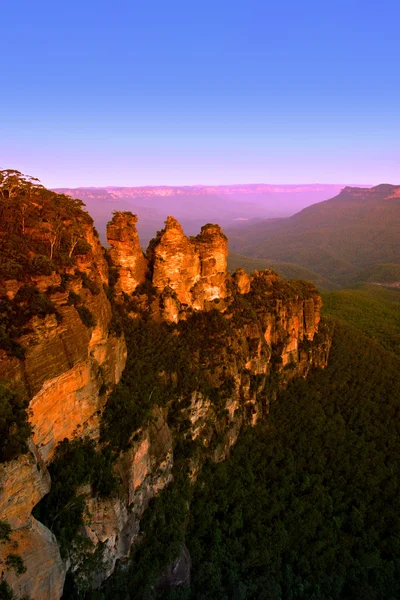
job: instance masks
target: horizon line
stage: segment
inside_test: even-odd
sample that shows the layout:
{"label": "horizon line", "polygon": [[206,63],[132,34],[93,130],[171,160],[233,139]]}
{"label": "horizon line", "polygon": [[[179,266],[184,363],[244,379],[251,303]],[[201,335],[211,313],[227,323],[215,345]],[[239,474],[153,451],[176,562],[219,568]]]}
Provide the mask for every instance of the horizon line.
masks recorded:
{"label": "horizon line", "polygon": [[255,182],[251,183],[239,183],[217,184],[163,184],[129,185],[74,185],[76,186],[61,185],[50,188],[54,190],[61,189],[112,189],[135,188],[178,188],[225,187],[256,186],[297,187],[316,186],[331,186],[354,187],[366,187],[364,188],[376,187],[379,185],[392,185],[396,187],[396,184],[384,183],[377,184],[355,183],[322,183],[318,182],[306,183],[270,183]]}

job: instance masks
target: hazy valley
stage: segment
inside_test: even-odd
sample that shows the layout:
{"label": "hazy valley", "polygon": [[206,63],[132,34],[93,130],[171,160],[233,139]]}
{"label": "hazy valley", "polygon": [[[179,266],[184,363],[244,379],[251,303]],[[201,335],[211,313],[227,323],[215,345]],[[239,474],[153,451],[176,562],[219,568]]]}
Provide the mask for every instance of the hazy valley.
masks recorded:
{"label": "hazy valley", "polygon": [[130,210],[139,216],[138,229],[144,247],[148,242],[163,225],[167,214],[174,215],[182,224],[187,234],[194,235],[205,222],[216,222],[225,228],[239,225],[244,222],[268,218],[279,218],[289,216],[307,206],[327,199],[338,193],[345,186],[334,184],[284,185],[250,184],[248,185],[216,186],[199,185],[174,187],[170,186],[83,188],[61,188],[54,190],[83,200],[98,227],[101,239],[105,240],[105,227],[113,211]]}

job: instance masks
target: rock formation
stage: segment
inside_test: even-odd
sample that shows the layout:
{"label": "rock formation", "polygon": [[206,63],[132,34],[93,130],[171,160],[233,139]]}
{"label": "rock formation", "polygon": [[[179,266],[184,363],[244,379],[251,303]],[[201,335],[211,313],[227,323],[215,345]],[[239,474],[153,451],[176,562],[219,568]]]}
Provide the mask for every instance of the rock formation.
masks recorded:
{"label": "rock formation", "polygon": [[[120,309],[138,320],[143,317],[168,322],[171,336],[184,336],[183,324],[190,328],[194,316],[208,310],[215,323],[204,335],[210,347],[189,349],[193,369],[200,369],[207,384],[204,389],[193,389],[182,410],[190,425],[187,435],[193,440],[198,438],[214,460],[222,460],[236,440],[244,423],[253,424],[268,414],[269,404],[277,390],[268,393],[268,378],[273,371],[279,374],[281,388],[293,377],[304,377],[313,366],[326,366],[330,337],[322,334],[317,338],[321,304],[320,297],[313,286],[283,283],[274,272],[254,273],[251,277],[240,269],[232,278],[226,270],[227,240],[218,225],[205,225],[197,237],[188,239],[174,217],[168,217],[165,227],[150,244],[146,258],[142,251],[136,229],[137,218],[129,213],[116,213],[108,227],[109,256],[117,276],[113,290]],[[51,485],[47,467],[60,440],[87,436],[99,440],[99,420],[112,390],[119,382],[126,363],[125,337],[114,333],[112,308],[107,291],[109,267],[91,225],[85,225],[86,254],[78,255],[75,263],[49,275],[30,278],[29,283],[50,298],[56,308],[56,313],[34,317],[18,341],[26,348],[24,357],[11,356],[0,349],[0,379],[22,387],[30,400],[30,420],[33,431],[28,453],[0,466],[0,519],[8,522],[12,528],[11,541],[0,546],[0,563],[4,563],[11,544],[15,543],[28,571],[20,576],[8,571],[5,580],[18,595],[28,594],[35,598],[60,599],[67,569],[80,578],[83,564],[72,555],[62,561],[55,536],[32,516],[32,509],[49,490]],[[140,520],[151,498],[171,480],[174,460],[170,417],[172,401],[169,405],[152,407],[152,418],[135,432],[129,449],[119,454],[113,468],[121,483],[120,492],[109,498],[99,498],[88,485],[80,491],[86,498],[87,514],[82,534],[93,543],[93,549],[102,547],[102,562],[90,575],[92,587],[97,587],[113,572],[117,560],[126,558],[140,531]],[[179,374],[172,365],[170,370],[157,373],[159,384],[178,388]],[[25,282],[16,279],[1,281],[4,297],[14,299]],[[161,588],[170,577],[179,561],[160,580]],[[193,461],[192,476],[201,468],[201,462]],[[83,317],[89,311],[94,319],[85,324]],[[213,446],[215,432],[221,435],[221,442]],[[210,391],[219,396],[218,404]],[[178,406],[181,399],[176,391]]]}
{"label": "rock formation", "polygon": [[[61,598],[67,564],[62,560],[56,539],[47,528],[32,517],[31,510],[50,489],[50,479],[46,466],[51,459],[57,444],[66,437],[70,439],[78,433],[99,437],[99,415],[114,385],[119,381],[126,362],[126,344],[123,336],[114,335],[110,330],[112,315],[111,306],[102,285],[108,283],[108,268],[103,249],[91,225],[85,225],[82,231],[87,248],[85,255],[78,256],[73,266],[47,276],[24,276],[24,280],[5,280],[0,283],[6,296],[12,299],[23,286],[28,284],[46,295],[56,308],[57,313],[31,319],[19,341],[25,350],[23,360],[0,349],[0,380],[23,391],[30,399],[29,416],[33,431],[28,453],[0,466],[0,521],[5,521],[12,526],[11,543],[0,544],[0,566],[12,547],[23,559],[27,572],[17,577],[13,571],[7,572],[7,582],[21,596],[26,594],[33,598]],[[89,327],[83,323],[78,310],[83,305],[93,318],[93,326]]]}
{"label": "rock formation", "polygon": [[[163,303],[162,315],[167,321],[178,322],[181,306],[184,313],[189,307],[200,311],[214,300],[223,299],[226,295],[227,239],[218,225],[205,225],[198,236],[194,238],[186,237],[181,226],[173,216],[166,219],[165,227],[150,244],[147,253],[149,260],[149,279]],[[136,221],[128,213],[116,213],[107,230],[108,241],[112,247],[110,256],[120,276],[115,287],[117,294],[124,293],[130,295],[145,278],[147,263],[141,251],[135,226]],[[127,232],[129,232],[129,243],[125,243]]]}
{"label": "rock formation", "polygon": [[148,262],[141,249],[140,243],[136,227],[137,220],[137,216],[130,213],[115,213],[111,221],[107,227],[107,240],[111,247],[109,254],[113,262],[118,268],[119,278],[115,286],[115,291],[118,295],[122,293],[130,294],[135,290],[137,286],[144,282],[148,266]]}

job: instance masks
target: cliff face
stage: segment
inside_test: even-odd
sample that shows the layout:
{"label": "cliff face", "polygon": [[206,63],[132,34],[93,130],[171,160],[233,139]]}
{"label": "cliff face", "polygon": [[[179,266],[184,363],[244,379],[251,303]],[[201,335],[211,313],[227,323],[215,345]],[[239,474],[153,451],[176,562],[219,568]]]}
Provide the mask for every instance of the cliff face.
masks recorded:
{"label": "cliff face", "polygon": [[114,264],[118,266],[119,278],[114,289],[118,296],[123,292],[127,294],[131,294],[137,286],[144,282],[148,266],[148,262],[141,249],[139,238],[136,228],[137,216],[129,213],[116,213],[107,228],[107,239],[111,247],[109,254]]}
{"label": "cliff face", "polygon": [[[61,274],[37,277],[30,281],[31,285],[48,295],[58,313],[42,317],[34,316],[26,328],[26,332],[19,340],[25,349],[24,360],[9,356],[3,351],[0,357],[0,379],[6,379],[23,387],[30,398],[30,421],[34,430],[33,439],[43,459],[49,460],[57,443],[66,437],[71,437],[77,428],[89,431],[98,429],[96,413],[103,407],[107,397],[106,391],[101,397],[98,393],[101,387],[108,388],[118,382],[125,365],[126,349],[124,338],[110,334],[111,306],[102,285],[108,282],[108,269],[99,240],[94,236],[92,227],[87,227],[85,238],[91,250],[72,267],[66,269],[62,275],[65,282],[61,287]],[[90,327],[84,324],[78,310],[69,300],[71,293],[79,299],[79,306],[84,306],[92,315],[94,324]],[[3,283],[7,290],[21,288],[26,282],[7,281]]]}
{"label": "cliff face", "polygon": [[[29,420],[33,430],[28,453],[0,465],[0,520],[8,523],[12,529],[10,541],[0,544],[0,565],[6,572],[6,580],[19,597],[25,594],[32,598],[60,599],[62,593],[66,571],[66,563],[61,558],[57,541],[53,534],[30,514],[33,508],[50,490],[51,483],[47,466],[59,441],[84,433],[97,439],[99,431],[99,416],[110,392],[120,378],[126,362],[126,344],[123,336],[114,335],[111,330],[112,310],[103,286],[108,284],[108,268],[103,249],[93,228],[83,212],[82,222],[78,210],[78,220],[73,224],[67,218],[65,228],[79,227],[79,234],[84,253],[78,254],[63,267],[51,267],[52,274],[41,275],[25,272],[15,279],[1,279],[0,284],[0,299],[19,314],[30,310],[30,298],[40,304],[36,314],[26,321],[18,338],[18,346],[23,349],[23,356],[0,348],[0,379],[29,399]],[[29,230],[26,226],[26,252],[31,261],[36,257],[31,248],[34,243],[48,251],[46,234],[33,225]],[[7,555],[15,553],[22,557],[26,570],[21,576],[11,569],[4,569]],[[42,304],[46,307],[51,306],[51,314],[43,314]],[[90,322],[84,323],[84,316],[90,315]],[[23,236],[21,246],[25,250]]]}
{"label": "cliff face", "polygon": [[[211,301],[226,298],[226,274],[228,250],[226,237],[219,226],[210,224],[202,227],[200,234],[194,238],[186,237],[180,224],[171,216],[166,219],[165,227],[150,244],[147,253],[149,260],[150,279],[160,299],[162,319],[176,323],[184,314],[187,309],[203,310]],[[115,285],[117,293],[124,292],[130,295],[137,286],[145,281],[145,268],[140,269],[141,279],[138,275],[137,263],[133,256],[142,258],[136,227],[136,220],[124,214],[116,214],[107,229],[108,242],[113,246],[110,255],[120,277]],[[127,263],[134,265],[130,270],[130,276],[125,275]],[[129,237],[130,243],[124,242]],[[114,251],[118,246],[119,252]]]}
{"label": "cliff face", "polygon": [[[93,544],[89,556],[99,550],[101,557],[88,574],[83,557],[73,550],[67,559],[62,561],[55,536],[32,516],[31,511],[52,486],[47,468],[60,441],[87,436],[99,441],[101,415],[113,410],[110,394],[122,377],[126,361],[125,337],[113,333],[112,307],[103,285],[107,285],[109,269],[104,253],[90,223],[84,226],[86,253],[77,255],[74,265],[59,269],[50,275],[29,277],[29,285],[46,294],[55,307],[55,313],[33,317],[18,340],[26,350],[23,359],[1,350],[0,377],[23,389],[30,400],[30,420],[33,432],[28,453],[0,466],[0,519],[12,525],[11,541],[0,546],[0,564],[4,564],[13,542],[28,571],[19,576],[10,570],[5,577],[17,595],[29,594],[34,598],[61,598],[67,567],[81,584],[97,587],[113,572],[117,560],[126,558],[140,533],[140,520],[151,498],[171,481],[177,435],[200,443],[203,453],[192,458],[191,474],[194,478],[206,456],[222,461],[237,438],[243,425],[266,417],[276,391],[294,377],[305,377],[312,366],[326,366],[330,343],[329,336],[318,331],[321,299],[313,286],[283,283],[273,271],[249,275],[240,270],[232,278],[226,271],[227,241],[218,225],[205,225],[196,238],[187,238],[178,222],[169,216],[165,227],[151,243],[144,257],[136,230],[136,216],[118,213],[108,227],[111,263],[118,276],[114,286],[114,296],[127,322],[143,323],[155,321],[172,343],[190,340],[183,355],[194,382],[201,376],[202,385],[182,388],[182,373],[172,351],[168,368],[155,367],[148,403],[157,387],[168,389],[166,402],[149,404],[149,417],[134,430],[128,447],[117,453],[113,468],[120,484],[119,491],[107,499],[95,494],[90,484],[79,489],[87,508],[81,534]],[[27,281],[9,279],[2,282],[3,294],[13,300]],[[274,388],[268,385],[273,374],[280,380]],[[180,430],[178,412],[188,425]]]}

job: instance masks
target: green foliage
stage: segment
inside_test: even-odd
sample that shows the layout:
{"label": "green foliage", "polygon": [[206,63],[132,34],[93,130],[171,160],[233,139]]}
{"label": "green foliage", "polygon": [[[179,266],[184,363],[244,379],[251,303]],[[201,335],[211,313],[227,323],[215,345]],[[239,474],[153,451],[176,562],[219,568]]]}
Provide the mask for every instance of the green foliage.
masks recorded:
{"label": "green foliage", "polygon": [[37,316],[42,318],[50,314],[54,314],[59,322],[61,318],[53,302],[44,294],[35,287],[30,285],[24,285],[18,291],[13,300],[11,300],[5,296],[0,297],[0,348],[4,349],[9,355],[16,356],[20,358],[24,357],[24,351],[17,339],[27,331],[26,326],[32,317]]}
{"label": "green foliage", "polygon": [[400,594],[400,546],[397,533],[400,529],[400,380],[398,360],[352,328],[337,323],[329,368],[315,372],[306,379],[293,382],[271,407],[270,421],[244,432],[227,462],[207,466],[200,475],[193,493],[188,543],[193,562],[190,598],[208,599],[253,598],[302,598],[306,599],[393,598]]}
{"label": "green foliage", "polygon": [[237,268],[242,268],[250,274],[257,270],[262,271],[266,269],[271,269],[277,272],[283,279],[298,279],[310,281],[321,290],[329,291],[338,287],[328,279],[309,269],[293,263],[275,261],[270,259],[258,258],[238,254],[234,252],[230,252],[228,256],[228,269],[232,274]]}
{"label": "green foliage", "polygon": [[0,523],[0,544],[3,542],[9,541],[11,532],[11,527],[7,521],[1,520]]}
{"label": "green foliage", "polygon": [[234,228],[229,232],[230,250],[254,257],[266,257],[270,260],[294,264],[313,271],[322,278],[326,278],[335,284],[348,285],[352,278],[358,279],[360,269],[367,269],[375,264],[400,264],[400,200],[393,194],[395,186],[377,186],[371,190],[346,189],[338,196],[330,200],[312,205],[293,216],[285,219],[267,220],[251,225]]}
{"label": "green foliage", "polygon": [[88,254],[91,250],[91,245],[84,239],[79,239],[73,251],[74,256],[75,255],[84,255]]}
{"label": "green foliage", "polygon": [[141,527],[143,534],[143,543],[136,546],[133,553],[131,565],[131,585],[137,598],[146,597],[151,591],[151,587],[154,582],[154,578],[160,574],[163,568],[177,558],[183,546],[185,537],[185,525],[188,514],[188,492],[187,485],[182,480],[180,485],[172,485],[167,488],[151,501],[149,508],[144,515]]}
{"label": "green foliage", "polygon": [[157,294],[157,290],[153,285],[150,280],[146,280],[137,286],[136,290],[135,291],[135,295],[139,296],[143,294],[146,294],[149,300],[149,302],[151,302]]}
{"label": "green foliage", "polygon": [[[11,460],[20,454],[27,451],[27,440],[31,433],[31,427],[28,421],[28,409],[29,401],[15,390],[11,389],[4,384],[0,383],[0,463]],[[0,533],[6,534],[7,528],[3,521],[1,522]]]}
{"label": "green foliage", "polygon": [[128,449],[133,433],[150,417],[152,408],[155,404],[162,406],[168,399],[168,387],[163,388],[160,384],[158,373],[163,370],[165,364],[171,357],[171,347],[174,341],[168,326],[164,324],[158,325],[152,322],[145,323],[134,321],[124,324],[124,331],[128,349],[127,364],[120,382],[109,397],[105,410],[102,415],[101,430],[101,438],[116,449]]}
{"label": "green foliage", "polygon": [[88,438],[78,438],[71,441],[64,439],[57,447],[53,462],[49,466],[52,483],[50,493],[41,500],[34,510],[35,517],[50,528],[56,536],[63,556],[67,556],[69,550],[77,538],[77,534],[84,521],[85,498],[83,494],[77,494],[78,488],[86,484],[90,484],[94,494],[103,497],[108,497],[117,491],[117,480],[112,470],[113,456],[108,450],[96,450],[96,443]]}
{"label": "green foliage", "polygon": [[[3,573],[0,579],[0,600],[17,600],[17,598],[13,592],[11,587],[8,584],[4,578],[4,577]],[[22,596],[19,596],[18,599],[21,600],[32,600],[26,595]]]}
{"label": "green foliage", "polygon": [[390,289],[375,285],[365,285],[357,289],[340,291],[323,294],[323,309],[324,313],[344,320],[350,323],[372,338],[380,342],[386,349],[399,354],[400,350],[400,290],[394,288]]}
{"label": "green foliage", "polygon": [[112,266],[109,266],[109,285],[110,289],[112,289],[116,286],[115,285],[119,278],[119,271],[116,267]]}
{"label": "green foliage", "polygon": [[83,287],[84,288],[88,289],[93,295],[98,295],[100,292],[100,288],[94,281],[90,279],[87,273],[76,270],[75,275],[81,278]]}
{"label": "green foliage", "polygon": [[29,319],[33,316],[38,316],[43,317],[47,315],[56,313],[56,309],[53,303],[46,295],[39,291],[35,286],[25,285],[19,289],[14,299],[14,302],[20,305],[24,311],[22,317],[23,318]]}
{"label": "green foliage", "polygon": [[400,263],[390,263],[386,264],[375,264],[371,265],[366,268],[361,270],[352,276],[351,280],[347,283],[355,284],[360,283],[372,283],[389,284],[400,281]]}
{"label": "green foliage", "polygon": [[15,600],[16,598],[11,588],[2,576],[0,579],[0,600]]}
{"label": "green foliage", "polygon": [[33,274],[41,275],[50,276],[56,269],[54,262],[48,257],[43,255],[36,255],[31,262],[31,270]]}
{"label": "green foliage", "polygon": [[76,309],[83,324],[87,327],[94,327],[96,324],[96,320],[94,316],[91,312],[87,307],[82,305],[83,306],[75,306]]}
{"label": "green foliage", "polygon": [[[91,217],[82,209],[83,205],[81,201],[51,191],[38,184],[36,179],[27,177],[16,171],[6,170],[0,172],[0,279],[15,279],[24,280],[28,274],[36,274],[49,275],[51,271],[67,263],[74,264],[71,254],[87,253],[90,248],[84,237],[84,226],[92,223]],[[45,262],[46,257],[51,262]]]}
{"label": "green foliage", "polygon": [[17,554],[12,553],[12,554],[7,555],[5,563],[7,568],[9,569],[13,569],[18,576],[21,575],[26,572],[26,568],[23,560],[21,556]]}
{"label": "green foliage", "polygon": [[[121,381],[110,396],[102,416],[101,437],[115,449],[126,449],[129,445],[133,435],[151,416],[153,407],[169,405],[169,423],[180,430],[185,427],[185,421],[180,421],[179,416],[186,400],[194,390],[212,395],[215,384],[208,379],[206,366],[210,363],[217,365],[221,360],[221,353],[226,349],[227,337],[230,333],[232,323],[217,311],[211,311],[207,313],[197,312],[176,326],[148,321],[126,319],[123,325],[128,351],[127,364]],[[160,379],[161,372],[166,380],[163,385]],[[175,375],[175,384],[171,378],[171,374]]]}
{"label": "green foliage", "polygon": [[76,307],[77,306],[82,302],[82,300],[80,296],[72,290],[70,290],[68,294],[67,302],[68,304]]}

